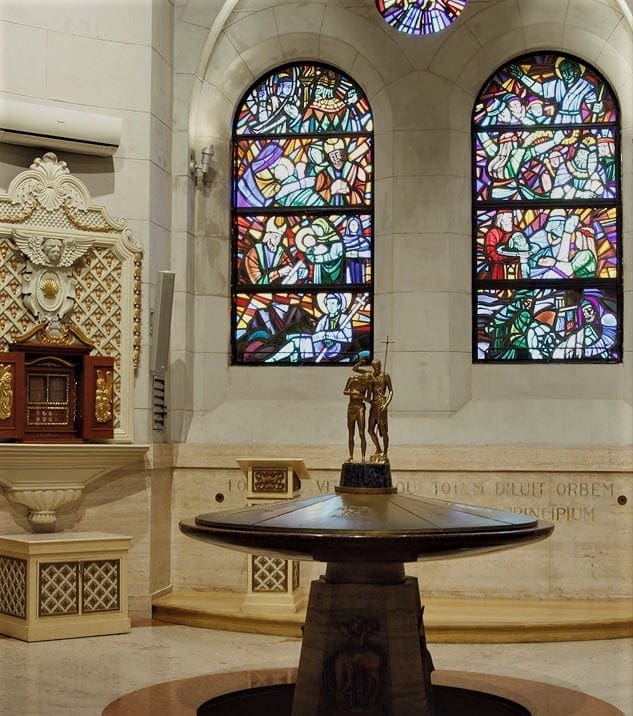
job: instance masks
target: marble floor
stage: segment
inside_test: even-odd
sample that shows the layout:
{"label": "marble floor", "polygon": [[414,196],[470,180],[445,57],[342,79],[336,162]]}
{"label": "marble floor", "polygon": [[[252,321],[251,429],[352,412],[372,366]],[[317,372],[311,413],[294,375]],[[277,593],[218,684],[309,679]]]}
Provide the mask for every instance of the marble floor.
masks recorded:
{"label": "marble floor", "polygon": [[[109,703],[124,694],[156,683],[206,674],[252,669],[289,667],[297,665],[300,648],[299,639],[202,629],[156,623],[135,627],[130,634],[30,643],[0,637],[0,715],[6,716],[99,716]],[[429,644],[436,668],[498,674],[537,680],[584,691],[616,706],[627,716],[633,716],[633,639],[516,644]]]}

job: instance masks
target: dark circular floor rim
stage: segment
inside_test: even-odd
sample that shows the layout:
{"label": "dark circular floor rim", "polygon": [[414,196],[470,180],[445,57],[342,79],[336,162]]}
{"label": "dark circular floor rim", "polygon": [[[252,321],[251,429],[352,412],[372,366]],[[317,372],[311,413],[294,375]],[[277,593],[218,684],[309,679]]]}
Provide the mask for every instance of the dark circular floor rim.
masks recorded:
{"label": "dark circular floor rim", "polygon": [[[236,691],[213,698],[200,705],[197,710],[197,716],[266,716],[291,716],[292,702],[295,684],[277,684]],[[489,716],[531,716],[530,711],[518,703],[497,695],[455,687],[435,685],[433,691],[437,716]]]}

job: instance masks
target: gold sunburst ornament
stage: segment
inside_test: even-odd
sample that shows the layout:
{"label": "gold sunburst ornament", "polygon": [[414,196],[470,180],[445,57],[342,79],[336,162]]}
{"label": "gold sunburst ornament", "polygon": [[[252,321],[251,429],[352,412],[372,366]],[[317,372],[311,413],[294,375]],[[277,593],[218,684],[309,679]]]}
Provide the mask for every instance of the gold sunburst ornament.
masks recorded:
{"label": "gold sunburst ornament", "polygon": [[51,278],[47,278],[40,284],[40,288],[45,298],[50,300],[54,299],[57,295],[59,291],[60,287],[58,282]]}

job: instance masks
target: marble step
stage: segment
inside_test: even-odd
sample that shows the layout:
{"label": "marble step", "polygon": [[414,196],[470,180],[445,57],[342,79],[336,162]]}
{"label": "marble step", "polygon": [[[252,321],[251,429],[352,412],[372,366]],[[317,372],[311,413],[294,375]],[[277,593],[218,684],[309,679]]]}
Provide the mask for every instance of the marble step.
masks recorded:
{"label": "marble step", "polygon": [[[623,601],[433,598],[422,595],[422,602],[425,606],[424,619],[427,641],[435,643],[505,643],[571,641],[633,637],[633,601]],[[153,618],[162,621],[191,626],[252,633],[300,637],[305,617],[305,608],[267,611],[263,608],[243,609],[245,594],[225,591],[174,590],[153,600]]]}

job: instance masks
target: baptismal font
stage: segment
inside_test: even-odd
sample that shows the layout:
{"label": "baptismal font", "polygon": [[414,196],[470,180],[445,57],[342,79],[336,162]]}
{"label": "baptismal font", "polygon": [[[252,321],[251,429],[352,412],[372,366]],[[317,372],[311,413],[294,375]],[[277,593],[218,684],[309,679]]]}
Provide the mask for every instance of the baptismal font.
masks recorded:
{"label": "baptismal font", "polygon": [[[293,559],[327,562],[325,574],[311,584],[296,685],[281,685],[275,690],[250,689],[207,701],[197,709],[201,716],[257,714],[281,716],[456,716],[463,713],[497,716],[529,713],[522,705],[497,696],[448,686],[432,686],[433,663],[426,645],[418,580],[405,574],[403,563],[468,555],[511,548],[543,539],[552,533],[553,525],[521,514],[400,494],[392,484],[389,459],[388,408],[395,393],[385,363],[375,359],[370,365],[361,360],[354,365],[343,392],[347,396],[348,458],[342,465],[340,483],[332,494],[289,501],[282,506],[266,506],[200,515],[193,521],[180,523],[181,531],[195,538],[234,549]],[[366,462],[367,434],[376,449]],[[360,443],[360,461],[354,460],[356,434]]]}

